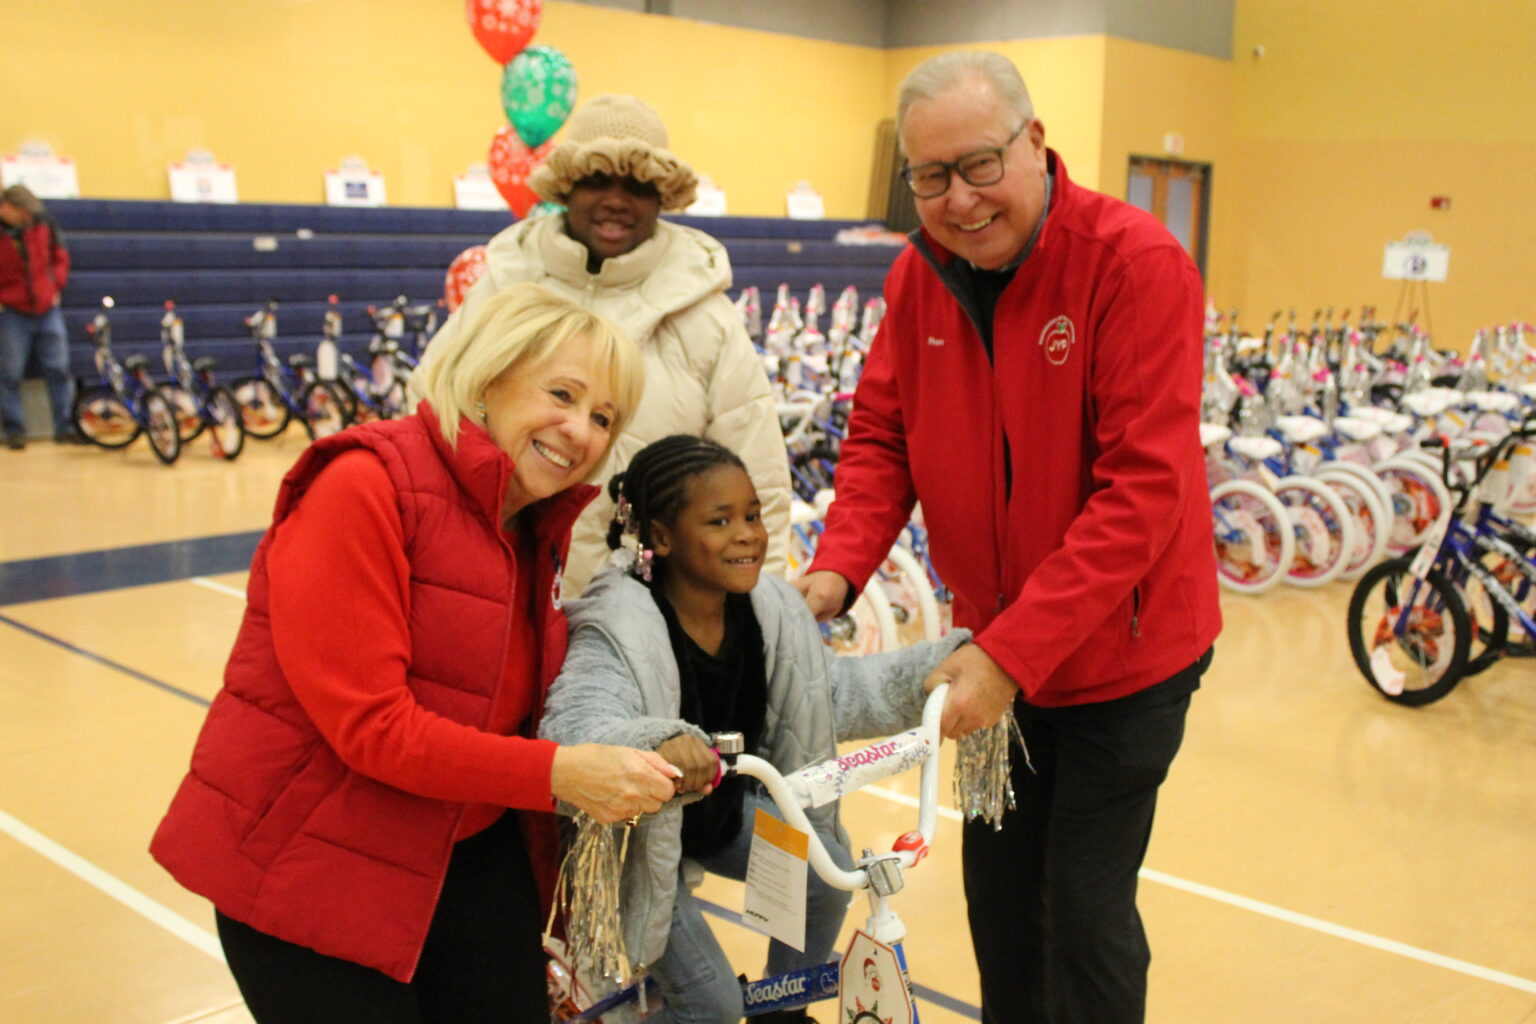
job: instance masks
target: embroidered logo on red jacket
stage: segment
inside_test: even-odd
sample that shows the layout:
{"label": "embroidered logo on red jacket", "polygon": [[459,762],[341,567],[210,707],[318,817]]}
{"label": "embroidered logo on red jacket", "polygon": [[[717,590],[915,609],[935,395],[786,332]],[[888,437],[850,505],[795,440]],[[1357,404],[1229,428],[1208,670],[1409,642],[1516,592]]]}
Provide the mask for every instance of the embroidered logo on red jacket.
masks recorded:
{"label": "embroidered logo on red jacket", "polygon": [[1042,331],[1039,342],[1049,363],[1059,366],[1065,363],[1075,338],[1075,331],[1072,321],[1065,315],[1061,315],[1049,322]]}

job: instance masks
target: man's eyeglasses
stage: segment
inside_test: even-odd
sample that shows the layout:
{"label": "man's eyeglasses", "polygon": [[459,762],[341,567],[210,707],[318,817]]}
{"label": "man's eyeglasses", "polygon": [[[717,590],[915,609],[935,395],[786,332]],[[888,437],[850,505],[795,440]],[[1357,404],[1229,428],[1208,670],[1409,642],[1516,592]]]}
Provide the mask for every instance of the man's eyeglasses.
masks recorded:
{"label": "man's eyeglasses", "polygon": [[1004,152],[1031,122],[1025,121],[1002,146],[980,150],[964,155],[952,162],[938,161],[906,166],[901,169],[900,175],[917,198],[935,198],[945,193],[951,184],[951,172],[958,173],[962,180],[975,187],[991,185],[1001,180],[1005,173]]}

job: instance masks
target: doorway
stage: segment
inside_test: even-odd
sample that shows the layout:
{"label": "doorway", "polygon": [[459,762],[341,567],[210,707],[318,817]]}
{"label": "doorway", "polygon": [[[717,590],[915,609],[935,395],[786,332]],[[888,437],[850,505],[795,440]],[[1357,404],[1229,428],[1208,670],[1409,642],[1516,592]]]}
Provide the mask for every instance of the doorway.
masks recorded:
{"label": "doorway", "polygon": [[1185,248],[1204,277],[1206,273],[1206,257],[1212,166],[1208,164],[1139,156],[1130,156],[1126,199],[1130,204],[1147,211],[1164,223]]}

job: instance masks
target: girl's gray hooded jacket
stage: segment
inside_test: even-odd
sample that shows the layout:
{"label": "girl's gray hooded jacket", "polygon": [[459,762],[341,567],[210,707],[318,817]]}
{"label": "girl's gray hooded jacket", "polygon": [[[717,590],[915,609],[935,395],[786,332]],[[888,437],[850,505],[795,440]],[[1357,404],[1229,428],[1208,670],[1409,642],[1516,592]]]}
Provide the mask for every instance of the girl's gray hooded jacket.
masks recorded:
{"label": "girl's gray hooded jacket", "polygon": [[[768,705],[760,747],[752,752],[786,773],[835,756],[837,741],[893,734],[919,724],[924,696],[922,682],[945,657],[969,639],[968,631],[958,630],[935,642],[863,657],[836,657],[823,642],[819,629],[801,595],[781,578],[765,572],[750,597],[763,636]],[[664,620],[646,585],[611,566],[597,576],[579,599],[566,604],[571,632],[566,660],[548,695],[539,735],[566,744],[592,742],[650,749],[686,731],[707,742],[708,736],[679,717],[680,677]],[[621,883],[621,904],[627,953],[634,964],[652,964],[665,952],[681,859],[681,805],[675,801],[642,821],[631,840]],[[819,833],[830,823],[846,846],[834,803],[806,812]]]}

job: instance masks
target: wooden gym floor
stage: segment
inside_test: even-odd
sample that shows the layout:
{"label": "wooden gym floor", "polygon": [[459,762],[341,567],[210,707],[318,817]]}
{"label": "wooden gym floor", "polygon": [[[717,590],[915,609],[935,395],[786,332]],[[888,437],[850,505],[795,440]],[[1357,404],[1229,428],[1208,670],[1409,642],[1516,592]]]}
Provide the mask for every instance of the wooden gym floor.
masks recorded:
{"label": "wooden gym floor", "polygon": [[[1164,790],[1140,897],[1154,952],[1148,1020],[1156,1024],[1402,1022],[1536,1024],[1536,665],[1508,660],[1424,710],[1394,707],[1366,688],[1351,664],[1342,628],[1348,583],[1317,591],[1283,590],[1262,598],[1225,597],[1226,631],[1192,710],[1185,745]],[[142,441],[122,453],[37,443],[20,453],[0,452],[0,894],[0,1020],[10,1024],[232,1022],[250,1020],[220,959],[208,905],[180,889],[148,858],[145,845],[181,774],[241,615],[250,533],[265,527],[278,479],[303,448],[299,429],[272,443],[251,442],[236,464],[215,463],[201,440],[171,469],[157,465]],[[933,853],[894,903],[909,925],[908,958],[928,1024],[976,1019],[977,988],[960,890],[957,824],[946,816]],[[848,798],[844,815],[856,845],[886,848],[913,818],[900,796],[915,792],[915,776]],[[718,929],[739,969],[760,974],[762,939],[725,918],[740,908],[740,888],[711,879],[702,893],[723,910]],[[863,921],[856,901],[848,927]]]}

